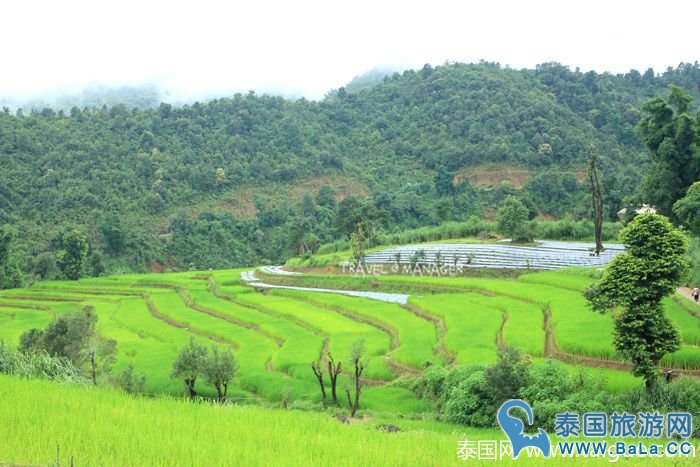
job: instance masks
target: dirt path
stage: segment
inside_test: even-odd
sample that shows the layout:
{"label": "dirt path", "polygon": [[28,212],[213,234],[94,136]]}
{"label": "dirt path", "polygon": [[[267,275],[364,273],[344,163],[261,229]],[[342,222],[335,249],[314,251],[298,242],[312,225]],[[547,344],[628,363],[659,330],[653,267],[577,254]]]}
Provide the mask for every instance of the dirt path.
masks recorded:
{"label": "dirt path", "polygon": [[334,312],[354,321],[369,325],[388,335],[390,339],[390,351],[395,350],[400,344],[397,330],[379,320],[373,319],[369,317],[361,315],[340,307],[328,305],[308,297],[292,296],[288,296],[288,298],[307,303],[319,308]]}
{"label": "dirt path", "polygon": [[409,304],[401,305],[401,307],[421,318],[430,322],[434,325],[437,342],[436,351],[435,355],[444,355],[447,365],[450,366],[455,362],[456,358],[455,354],[448,350],[444,341],[447,331],[447,327],[444,318],[440,316],[432,314],[424,310],[413,304]]}
{"label": "dirt path", "polygon": [[692,296],[692,289],[688,287],[681,287],[677,289],[677,293],[684,297],[690,301],[696,303],[700,305],[700,302],[695,302],[694,298]]}
{"label": "dirt path", "polygon": [[148,310],[153,317],[171,326],[199,336],[228,346],[237,351],[239,348],[238,344],[231,340],[218,336],[212,335],[194,328],[187,324],[181,323],[165,315],[162,315],[149,297],[145,299]]}
{"label": "dirt path", "polygon": [[[400,344],[398,331],[380,320],[360,315],[349,310],[339,307],[331,306],[306,297],[291,297],[299,301],[308,303],[314,306],[334,312],[354,321],[369,325],[388,335],[390,339],[390,352],[396,349]],[[403,375],[407,374],[415,376],[422,374],[422,369],[410,367],[397,361],[388,354],[384,355],[391,370],[398,375]]]}

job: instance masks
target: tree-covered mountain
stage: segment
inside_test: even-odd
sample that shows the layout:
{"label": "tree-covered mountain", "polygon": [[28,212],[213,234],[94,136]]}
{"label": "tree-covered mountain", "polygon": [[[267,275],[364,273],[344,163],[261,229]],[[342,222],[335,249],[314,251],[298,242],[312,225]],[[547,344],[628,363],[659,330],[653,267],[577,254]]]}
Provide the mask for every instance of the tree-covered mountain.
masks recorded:
{"label": "tree-covered mountain", "polygon": [[[584,73],[553,63],[519,71],[491,63],[453,64],[395,73],[375,84],[336,91],[320,102],[247,94],[179,107],[163,103],[156,108],[139,109],[121,105],[11,113],[8,109],[0,113],[0,222],[15,232],[13,253],[17,267],[43,278],[58,274],[51,258],[65,249],[63,239],[76,229],[85,235],[90,246],[89,263],[99,273],[104,263],[109,271],[194,267],[223,267],[279,260],[352,233],[354,220],[362,219],[378,230],[392,231],[465,218],[473,214],[490,215],[507,195],[516,194],[543,217],[588,217],[590,206],[585,168],[592,153],[599,154],[606,218],[613,219],[628,197],[635,195],[652,161],[634,130],[643,115],[642,106],[649,98],[667,95],[670,83],[682,86],[694,95],[700,94],[700,66],[685,64],[660,74],[632,71],[624,75]],[[479,177],[486,173],[505,174],[520,173],[518,179]]]}

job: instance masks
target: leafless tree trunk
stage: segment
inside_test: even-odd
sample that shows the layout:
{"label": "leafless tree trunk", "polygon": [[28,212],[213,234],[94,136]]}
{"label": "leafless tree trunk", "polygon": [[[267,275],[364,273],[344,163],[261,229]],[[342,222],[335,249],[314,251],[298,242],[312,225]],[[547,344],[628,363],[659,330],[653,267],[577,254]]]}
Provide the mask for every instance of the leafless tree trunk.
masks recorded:
{"label": "leafless tree trunk", "polygon": [[324,382],[323,377],[323,371],[321,367],[320,363],[312,362],[311,367],[319,383],[321,391],[323,407],[325,408],[327,405],[327,399]]}
{"label": "leafless tree trunk", "polygon": [[351,411],[351,417],[354,417],[354,413],[355,413],[353,409],[354,405],[353,406],[352,398],[350,392],[351,391],[347,388],[345,388],[345,390],[347,397],[349,407]]}
{"label": "leafless tree trunk", "polygon": [[354,417],[356,413],[359,408],[359,401],[362,388],[361,375],[364,369],[363,363],[361,362],[360,358],[354,358],[355,372],[355,393],[354,402],[352,401],[349,389],[346,389],[349,407],[351,411],[351,417]]}
{"label": "leafless tree trunk", "polygon": [[328,371],[331,382],[332,401],[334,405],[339,406],[336,389],[337,387],[337,376],[341,373],[342,369],[342,362],[339,362],[336,364],[331,354],[329,352],[328,357]]}
{"label": "leafless tree trunk", "polygon": [[90,356],[91,372],[92,380],[94,385],[97,385],[96,376],[96,368],[97,366],[95,356],[95,351],[94,349],[90,351]]}
{"label": "leafless tree trunk", "polygon": [[594,215],[594,232],[596,245],[595,248],[595,254],[598,255],[604,248],[602,243],[603,205],[602,196],[598,174],[596,167],[597,156],[593,155],[590,160],[590,163],[588,173],[591,186],[592,200]]}

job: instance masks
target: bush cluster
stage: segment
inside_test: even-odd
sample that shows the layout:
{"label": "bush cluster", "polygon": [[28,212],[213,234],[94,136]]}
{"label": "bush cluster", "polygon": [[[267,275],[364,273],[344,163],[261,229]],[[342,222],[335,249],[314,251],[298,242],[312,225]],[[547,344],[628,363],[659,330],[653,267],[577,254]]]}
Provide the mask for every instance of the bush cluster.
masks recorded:
{"label": "bush cluster", "polygon": [[[681,411],[695,414],[700,413],[700,380],[688,377],[682,377],[668,384],[658,385],[651,393],[641,387],[614,394],[605,389],[606,381],[602,374],[597,375],[580,368],[572,374],[562,362],[548,359],[543,365],[532,365],[515,350],[507,349],[499,354],[498,362],[494,366],[479,365],[457,366],[449,370],[437,365],[428,367],[413,388],[419,397],[431,400],[435,405],[440,419],[448,422],[478,427],[497,427],[496,412],[504,401],[517,398],[527,401],[533,409],[536,426],[552,431],[556,414],[568,411],[581,414],[594,411],[609,413],[626,411],[632,413],[657,411],[662,414]],[[700,427],[694,425],[694,436],[700,435]]]}

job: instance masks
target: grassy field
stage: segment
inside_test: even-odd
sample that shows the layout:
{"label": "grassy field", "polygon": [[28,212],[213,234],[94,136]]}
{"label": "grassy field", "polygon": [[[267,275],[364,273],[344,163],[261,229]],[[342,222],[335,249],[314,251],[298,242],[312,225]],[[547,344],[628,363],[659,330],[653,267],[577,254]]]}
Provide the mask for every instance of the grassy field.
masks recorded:
{"label": "grassy field", "polygon": [[[147,391],[158,396],[154,399],[128,397],[116,391],[52,385],[0,377],[0,400],[12,402],[0,406],[0,462],[47,463],[55,461],[55,444],[61,444],[64,456],[74,455],[79,465],[95,465],[107,458],[115,465],[185,465],[200,464],[293,465],[313,463],[323,465],[451,465],[456,463],[456,444],[459,439],[501,439],[498,430],[475,430],[431,421],[433,406],[410,391],[411,377],[419,375],[426,362],[447,365],[496,362],[498,349],[508,344],[518,349],[538,365],[554,351],[589,365],[618,362],[612,344],[612,317],[590,312],[580,292],[595,279],[596,271],[572,270],[526,274],[509,280],[489,277],[436,278],[403,276],[358,277],[311,273],[280,280],[300,285],[410,292],[409,304],[401,305],[335,294],[279,289],[259,293],[241,283],[240,270],[116,276],[69,282],[46,282],[0,293],[0,339],[17,346],[21,333],[33,327],[43,328],[53,317],[92,306],[99,316],[98,333],[117,342],[115,373],[132,364],[136,372],[147,376]],[[202,344],[228,346],[235,352],[240,371],[228,393],[234,406],[221,407],[183,401],[183,383],[170,377],[172,361],[191,337]],[[339,382],[340,393],[352,385],[349,348],[360,339],[366,348],[365,382],[359,421],[348,427],[325,413],[277,410],[270,407],[319,408],[320,391],[309,365],[330,351],[344,366]],[[665,310],[681,331],[684,348],[666,357],[661,364],[680,369],[700,369],[700,320],[679,296],[664,300]],[[587,370],[604,376],[608,390],[616,392],[643,384],[627,372],[609,367]],[[396,435],[375,432],[375,425],[382,422],[396,423],[407,431]],[[198,382],[200,395],[214,396],[213,389]],[[576,364],[566,364],[572,374],[578,371]]]}
{"label": "grassy field", "polygon": [[[182,395],[182,383],[170,377],[170,368],[178,352],[191,337],[204,344],[229,346],[236,354],[240,368],[232,394],[235,400],[272,403],[318,403],[321,396],[309,364],[330,352],[346,367],[339,382],[341,389],[351,385],[349,351],[354,341],[363,340],[366,351],[364,409],[405,414],[430,410],[429,404],[416,398],[400,377],[417,375],[427,362],[445,364],[494,363],[499,348],[509,344],[536,361],[546,356],[546,328],[558,350],[569,356],[617,362],[612,343],[613,322],[610,316],[590,312],[580,292],[594,280],[595,270],[570,270],[526,274],[514,279],[472,277],[442,278],[399,276],[357,277],[326,274],[310,274],[289,279],[304,285],[371,290],[404,288],[412,294],[407,306],[339,295],[279,289],[263,295],[240,283],[240,270],[116,276],[69,282],[40,282],[30,288],[4,291],[0,294],[0,339],[16,346],[21,333],[33,327],[44,327],[54,316],[92,305],[99,316],[98,329],[103,336],[117,340],[116,372],[131,364],[137,372],[146,375],[149,393]],[[681,369],[700,369],[700,320],[678,301],[669,298],[663,303],[671,319],[679,326],[685,347],[663,359],[663,365]],[[622,371],[605,370],[610,387],[615,390],[639,384]],[[211,389],[201,385],[202,394],[212,395]]]}
{"label": "grassy field", "polygon": [[[572,355],[614,361],[618,360],[612,345],[613,323],[611,315],[591,312],[581,294],[584,287],[592,282],[591,278],[564,272],[544,272],[530,275],[524,275],[515,280],[504,280],[467,277],[457,278],[444,278],[401,276],[381,276],[375,280],[381,285],[423,287],[454,292],[462,290],[475,292],[491,296],[504,297],[539,306],[542,310],[551,312],[551,324],[556,343],[560,350]],[[663,304],[669,316],[679,329],[685,346],[677,352],[666,356],[662,363],[670,367],[685,369],[700,369],[700,349],[695,345],[699,320],[686,309],[668,298]],[[557,273],[561,282],[557,282]]]}
{"label": "grassy field", "polygon": [[441,317],[445,320],[447,331],[445,338],[446,347],[456,356],[456,361],[461,364],[478,363],[485,363],[492,364],[496,362],[497,352],[496,339],[503,322],[503,317],[500,310],[480,304],[477,300],[467,300],[471,298],[479,298],[472,294],[443,294],[427,297],[415,297],[409,301],[427,312]]}
{"label": "grassy field", "polygon": [[436,360],[430,356],[435,353],[437,342],[434,326],[430,321],[417,316],[399,305],[369,299],[343,296],[335,294],[301,292],[303,291],[278,289],[273,293],[303,300],[334,310],[347,316],[352,316],[370,323],[386,332],[392,340],[392,348],[391,357],[402,364],[415,369],[419,369],[428,361]]}
{"label": "grassy field", "polygon": [[[114,390],[64,385],[42,381],[28,381],[0,375],[0,399],[9,403],[0,404],[0,464],[43,465],[79,465],[164,466],[216,465],[277,466],[318,465],[325,466],[366,465],[399,466],[411,465],[430,466],[465,465],[457,456],[458,441],[503,440],[504,434],[498,429],[476,429],[440,423],[427,419],[408,420],[382,417],[360,420],[350,425],[341,424],[328,413],[317,413],[233,405],[219,406],[206,403],[195,403],[179,398],[135,398]],[[610,465],[610,459],[576,458],[537,459],[521,455],[518,460],[504,459],[494,465],[505,463],[515,465]],[[695,459],[661,459],[625,459],[626,465],[694,465]],[[382,423],[399,423],[404,431],[396,434],[380,432],[375,428]]]}
{"label": "grassy field", "polygon": [[[115,391],[70,387],[38,381],[26,381],[0,376],[0,399],[11,403],[0,404],[0,440],[0,465],[5,461],[46,464],[56,460],[56,445],[60,445],[64,465],[73,456],[77,465],[104,465],[106,459],[110,465],[365,465],[370,463],[380,465],[406,465],[417,462],[421,465],[447,465],[455,462],[456,444],[464,429],[442,427],[442,433],[416,429],[397,435],[377,433],[372,424],[343,425],[327,414],[308,413],[239,406],[222,407],[191,403],[181,399],[133,399]],[[474,437],[491,435],[495,430],[476,432]]]}

